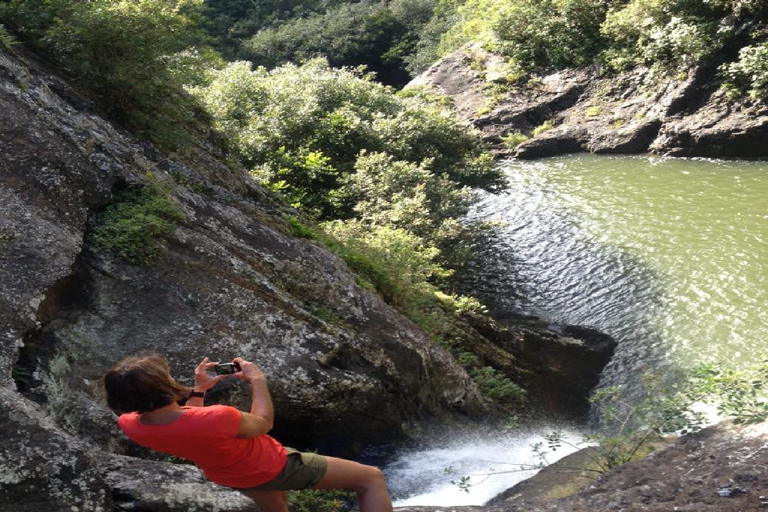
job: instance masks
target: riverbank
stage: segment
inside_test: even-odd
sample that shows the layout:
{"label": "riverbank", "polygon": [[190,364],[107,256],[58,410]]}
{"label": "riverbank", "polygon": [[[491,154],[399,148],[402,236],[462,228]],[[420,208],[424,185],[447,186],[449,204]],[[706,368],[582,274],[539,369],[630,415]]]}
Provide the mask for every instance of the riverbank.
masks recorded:
{"label": "riverbank", "polygon": [[694,67],[681,70],[673,76],[662,75],[649,69],[639,69],[609,77],[596,68],[568,69],[531,79],[524,83],[507,83],[503,58],[475,44],[466,46],[437,63],[411,82],[408,87],[422,87],[452,99],[457,112],[479,129],[501,157],[534,158],[570,153],[627,154],[649,153],[668,156],[723,158],[768,158],[768,105],[746,98],[732,98],[721,87],[722,83],[715,70],[707,67]]}

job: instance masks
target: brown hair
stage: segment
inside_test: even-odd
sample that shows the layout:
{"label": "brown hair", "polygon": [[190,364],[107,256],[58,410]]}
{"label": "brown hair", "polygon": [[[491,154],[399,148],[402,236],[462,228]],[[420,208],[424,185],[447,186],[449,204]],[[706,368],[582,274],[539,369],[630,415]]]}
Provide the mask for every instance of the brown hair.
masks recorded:
{"label": "brown hair", "polygon": [[147,354],[136,356],[128,357],[120,361],[107,372],[104,378],[104,384],[107,396],[107,404],[114,411],[119,414],[131,412],[145,412],[160,408],[187,397],[191,388],[180,385],[170,376],[170,367],[164,357],[158,354]]}

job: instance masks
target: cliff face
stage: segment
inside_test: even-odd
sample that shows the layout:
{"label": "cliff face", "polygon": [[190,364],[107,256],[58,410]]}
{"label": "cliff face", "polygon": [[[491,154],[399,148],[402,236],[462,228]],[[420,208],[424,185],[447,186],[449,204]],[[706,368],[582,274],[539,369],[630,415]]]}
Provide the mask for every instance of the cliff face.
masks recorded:
{"label": "cliff face", "polygon": [[[0,430],[0,500],[3,510],[105,510],[130,504],[164,502],[152,510],[188,510],[203,481],[192,467],[159,465],[118,455],[125,450],[112,413],[104,407],[100,381],[103,372],[123,356],[149,350],[165,353],[179,379],[191,385],[192,369],[204,356],[223,361],[239,355],[257,362],[269,377],[278,414],[275,434],[287,442],[345,454],[370,442],[385,443],[417,436],[414,425],[423,420],[459,421],[484,414],[486,406],[466,372],[418,328],[360,285],[341,260],[312,242],[286,235],[279,209],[256,186],[203,152],[174,159],[135,141],[100,117],[93,106],[41,67],[0,52],[0,280]],[[135,266],[89,244],[86,236],[92,216],[111,202],[117,190],[146,183],[149,171],[169,189],[172,198],[185,214],[156,264]],[[236,510],[251,507],[237,496],[218,489],[196,505],[201,510]],[[219,397],[242,407],[248,403],[242,386],[235,383],[218,391]]]}
{"label": "cliff face", "polygon": [[[191,384],[193,367],[205,356],[223,361],[239,355],[259,363],[268,376],[277,412],[275,436],[288,444],[318,448],[325,453],[349,455],[368,445],[419,439],[421,426],[430,422],[448,424],[486,417],[489,408],[464,370],[420,329],[359,284],[343,262],[314,241],[292,237],[282,217],[286,212],[249,179],[200,149],[182,156],[168,156],[126,134],[102,118],[97,108],[30,55],[0,51],[0,322],[0,497],[3,511],[51,510],[255,511],[255,506],[238,494],[205,482],[198,471],[190,466],[153,462],[147,452],[136,453],[117,430],[114,415],[105,407],[100,377],[119,358],[148,350],[166,354],[179,381]],[[145,186],[149,181],[160,182],[184,215],[154,265],[134,265],[90,243],[88,235],[95,215],[114,202],[119,191]],[[565,345],[571,354],[579,339],[554,333],[538,338],[529,327],[524,335],[510,335],[499,342],[475,332],[477,341],[506,362],[492,364],[514,377],[517,360],[540,338],[542,344]],[[229,383],[210,393],[208,398],[247,408],[249,396],[239,383]],[[557,380],[556,385],[569,392],[577,375]],[[556,403],[560,399],[549,390],[539,393]],[[585,378],[593,381],[601,368],[593,367]],[[539,372],[539,358],[527,372]],[[608,355],[614,345],[601,348]]]}
{"label": "cliff face", "polygon": [[[657,75],[647,69],[638,69],[616,77],[606,76],[594,69],[565,70],[532,80],[525,84],[504,85],[503,62],[501,57],[487,52],[477,45],[470,45],[440,61],[411,83],[408,87],[423,86],[451,97],[458,112],[484,132],[488,141],[497,146],[502,154],[522,158],[534,158],[579,152],[606,154],[650,153],[667,156],[729,158],[768,158],[768,105],[727,97],[713,68],[691,68],[673,77]],[[528,135],[547,122],[552,127],[512,148],[502,143],[504,137],[517,132]]]}

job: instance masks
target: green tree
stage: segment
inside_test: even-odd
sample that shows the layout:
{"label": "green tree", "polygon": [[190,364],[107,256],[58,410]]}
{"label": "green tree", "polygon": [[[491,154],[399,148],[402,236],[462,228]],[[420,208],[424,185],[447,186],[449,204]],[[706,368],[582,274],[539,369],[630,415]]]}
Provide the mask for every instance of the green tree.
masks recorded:
{"label": "green tree", "polygon": [[54,59],[72,79],[114,119],[128,128],[168,147],[175,147],[194,123],[196,108],[182,88],[184,82],[196,80],[202,76],[202,69],[216,61],[216,55],[194,45],[201,40],[186,12],[199,2],[190,0],[91,0],[86,2],[59,0],[40,0],[32,2],[12,0],[0,8],[0,16],[10,21],[16,32],[37,46]]}
{"label": "green tree", "polygon": [[227,137],[249,165],[254,168],[254,175],[267,186],[278,189],[294,204],[306,207],[322,219],[355,217],[352,189],[343,185],[356,171],[358,159],[362,151],[389,155],[395,161],[428,166],[434,175],[445,177],[445,187],[479,186],[491,189],[502,185],[501,175],[494,169],[477,133],[460,122],[444,108],[418,97],[404,97],[394,94],[394,90],[348,69],[332,69],[324,60],[313,60],[301,66],[288,64],[270,71],[263,68],[252,70],[246,62],[235,63],[216,73],[207,86],[191,89],[206,107],[218,129]]}
{"label": "green tree", "polygon": [[299,63],[316,57],[326,57],[331,66],[336,67],[365,65],[367,69],[376,74],[378,80],[392,85],[404,85],[409,79],[402,62],[393,47],[403,43],[409,28],[397,18],[385,3],[366,0],[359,3],[343,4],[325,12],[290,19],[282,23],[265,28],[243,43],[244,56],[256,64],[273,67],[289,62]]}

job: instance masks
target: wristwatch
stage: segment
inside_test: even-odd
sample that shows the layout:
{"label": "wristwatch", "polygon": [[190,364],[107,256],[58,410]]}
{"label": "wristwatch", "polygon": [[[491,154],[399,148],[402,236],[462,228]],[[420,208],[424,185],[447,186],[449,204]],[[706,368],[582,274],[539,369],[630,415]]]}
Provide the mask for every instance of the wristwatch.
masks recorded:
{"label": "wristwatch", "polygon": [[189,395],[189,398],[202,398],[205,396],[205,392],[192,391]]}

